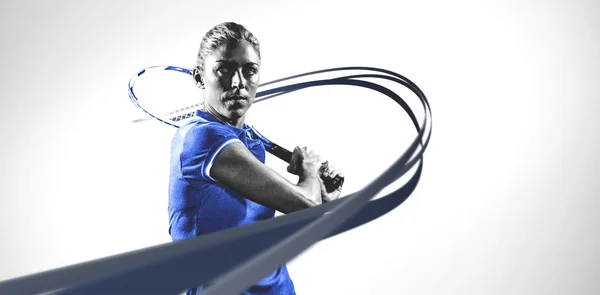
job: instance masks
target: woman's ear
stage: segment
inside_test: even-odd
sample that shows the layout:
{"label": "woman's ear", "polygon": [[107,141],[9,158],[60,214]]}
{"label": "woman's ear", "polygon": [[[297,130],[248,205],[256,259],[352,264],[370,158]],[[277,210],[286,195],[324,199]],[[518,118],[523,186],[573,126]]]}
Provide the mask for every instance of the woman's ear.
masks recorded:
{"label": "woman's ear", "polygon": [[196,66],[193,70],[192,75],[194,79],[195,83],[198,88],[204,89],[204,84],[202,80],[202,77],[200,69],[197,67]]}

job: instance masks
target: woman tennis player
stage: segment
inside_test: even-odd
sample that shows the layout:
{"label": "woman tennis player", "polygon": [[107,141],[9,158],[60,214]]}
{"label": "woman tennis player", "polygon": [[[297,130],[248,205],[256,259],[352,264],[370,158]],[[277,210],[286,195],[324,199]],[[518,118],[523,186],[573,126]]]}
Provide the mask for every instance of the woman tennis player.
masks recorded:
{"label": "woman tennis player", "polygon": [[[341,184],[328,191],[325,187],[325,181],[341,174],[313,151],[304,147],[297,147],[293,150],[292,159],[287,171],[299,176],[298,184],[294,184],[265,165],[265,149],[261,141],[252,136],[251,128],[244,123],[247,112],[253,103],[259,83],[261,58],[258,39],[242,25],[230,22],[217,25],[208,32],[202,40],[193,74],[196,85],[202,90],[204,102],[201,110],[197,110],[194,118],[178,129],[172,141],[169,193],[169,233],[174,241],[181,240],[274,217],[275,211],[288,213],[338,199],[342,189]],[[246,291],[247,295],[287,295],[296,294],[285,264]],[[195,295],[204,288],[196,287],[187,291],[187,295]]]}

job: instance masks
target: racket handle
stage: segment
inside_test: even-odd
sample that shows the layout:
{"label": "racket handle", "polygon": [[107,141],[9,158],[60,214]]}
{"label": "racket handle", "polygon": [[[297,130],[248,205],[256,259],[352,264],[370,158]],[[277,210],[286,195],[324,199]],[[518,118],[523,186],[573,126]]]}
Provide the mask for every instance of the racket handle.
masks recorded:
{"label": "racket handle", "polygon": [[291,163],[292,156],[292,152],[276,144],[272,143],[271,146],[268,151],[275,156],[279,158],[287,163]]}
{"label": "racket handle", "polygon": [[[271,143],[271,147],[267,150],[275,156],[288,163],[291,163],[292,156],[292,152],[282,147],[277,145],[278,144]],[[326,177],[324,177],[321,173],[320,177],[324,180],[327,191],[330,192],[342,185],[344,182],[344,178],[337,175],[333,179]]]}

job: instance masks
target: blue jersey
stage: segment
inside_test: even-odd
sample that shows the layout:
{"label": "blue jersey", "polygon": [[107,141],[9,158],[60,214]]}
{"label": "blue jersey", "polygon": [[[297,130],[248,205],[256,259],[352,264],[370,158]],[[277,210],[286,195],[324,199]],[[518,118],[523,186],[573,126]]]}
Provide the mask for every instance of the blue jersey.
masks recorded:
{"label": "blue jersey", "polygon": [[[198,110],[192,120],[179,128],[172,140],[171,152],[168,211],[169,215],[169,233],[174,241],[182,240],[217,231],[274,217],[275,211],[245,198],[221,184],[210,175],[210,169],[216,157],[224,148],[233,143],[243,143],[261,162],[265,162],[265,148],[261,141],[251,137],[250,127],[245,124],[242,129],[222,123],[210,114]],[[295,295],[294,287],[285,265],[284,265],[242,294],[247,295]],[[187,295],[194,295],[202,291],[202,286],[188,291]]]}

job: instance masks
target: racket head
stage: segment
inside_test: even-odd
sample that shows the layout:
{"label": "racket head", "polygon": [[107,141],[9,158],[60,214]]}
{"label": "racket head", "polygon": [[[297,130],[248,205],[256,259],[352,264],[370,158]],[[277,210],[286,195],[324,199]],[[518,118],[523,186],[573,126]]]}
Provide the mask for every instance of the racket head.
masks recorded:
{"label": "racket head", "polygon": [[[192,78],[192,74],[191,70],[181,67],[165,65],[158,65],[145,68],[131,77],[128,86],[128,91],[131,102],[151,117],[171,126],[180,127],[188,121],[194,116],[196,110],[202,107],[201,92],[196,86]],[[190,76],[189,80],[181,79],[182,73]]]}

